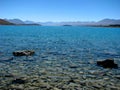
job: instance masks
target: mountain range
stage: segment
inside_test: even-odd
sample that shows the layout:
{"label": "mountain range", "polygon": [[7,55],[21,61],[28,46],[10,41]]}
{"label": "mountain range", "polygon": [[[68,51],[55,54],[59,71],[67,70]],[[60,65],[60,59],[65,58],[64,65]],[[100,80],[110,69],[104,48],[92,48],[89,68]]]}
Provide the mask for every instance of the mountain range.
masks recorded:
{"label": "mountain range", "polygon": [[30,21],[26,20],[28,21],[23,21],[19,19],[0,19],[0,25],[36,25],[51,26],[103,26],[116,25],[120,25],[120,19],[104,19],[97,22],[91,21],[93,22],[83,22],[79,21],[75,22],[38,22]]}
{"label": "mountain range", "polygon": [[9,22],[2,19],[0,19],[0,25],[14,25],[14,24]]}

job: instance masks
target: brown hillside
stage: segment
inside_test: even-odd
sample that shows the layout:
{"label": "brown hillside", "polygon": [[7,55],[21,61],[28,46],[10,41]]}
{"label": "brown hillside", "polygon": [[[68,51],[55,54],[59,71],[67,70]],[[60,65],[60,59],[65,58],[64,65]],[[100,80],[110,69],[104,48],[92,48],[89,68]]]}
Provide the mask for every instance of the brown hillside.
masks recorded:
{"label": "brown hillside", "polygon": [[2,19],[0,19],[0,25],[14,25],[14,24],[9,22]]}

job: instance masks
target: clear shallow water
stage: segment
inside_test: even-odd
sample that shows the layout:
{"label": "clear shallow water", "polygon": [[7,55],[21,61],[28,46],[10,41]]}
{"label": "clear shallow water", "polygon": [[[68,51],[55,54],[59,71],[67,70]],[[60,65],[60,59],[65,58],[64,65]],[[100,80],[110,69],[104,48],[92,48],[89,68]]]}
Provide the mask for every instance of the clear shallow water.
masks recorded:
{"label": "clear shallow water", "polygon": [[[109,89],[108,90],[112,88],[120,88],[120,86],[118,76],[120,79],[120,69],[104,69],[100,67],[96,66],[96,60],[103,60],[109,58],[114,58],[116,63],[120,66],[120,28],[112,28],[84,27],[80,27],[50,26],[0,26],[0,71],[1,69],[0,75],[1,73],[0,80],[1,78],[0,84],[1,82],[0,88],[4,89],[7,85],[7,89],[14,88],[21,88],[27,90],[27,89],[36,90],[43,90],[48,88],[52,90],[57,89],[55,88],[62,90],[76,90],[83,89],[87,90],[100,89],[107,87]],[[11,52],[18,50],[28,50],[30,49],[35,50],[35,55],[33,56],[27,57],[13,57],[13,56]],[[15,84],[11,84],[11,81],[18,77],[23,77],[28,81],[24,84],[17,85]],[[11,74],[15,77],[5,77],[5,75]],[[10,58],[11,58],[12,56],[14,60],[5,60]],[[70,81],[72,77],[74,81]],[[39,86],[42,86],[43,84],[44,88]],[[94,87],[94,84],[98,84],[96,85]],[[36,80],[36,82],[32,81]],[[99,84],[102,83],[103,85]]]}

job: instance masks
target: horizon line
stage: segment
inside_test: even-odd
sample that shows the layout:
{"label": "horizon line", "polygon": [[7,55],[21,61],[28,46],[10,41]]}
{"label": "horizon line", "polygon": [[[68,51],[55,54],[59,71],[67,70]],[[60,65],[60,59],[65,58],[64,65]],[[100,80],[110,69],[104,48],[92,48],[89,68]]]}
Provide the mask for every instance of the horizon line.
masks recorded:
{"label": "horizon line", "polygon": [[85,19],[85,21],[81,20],[81,21],[80,20],[70,21],[40,21],[28,20],[29,19],[24,20],[19,18],[0,18],[1,19],[5,19],[3,20],[8,19],[8,20],[12,19],[10,20],[17,19],[23,21],[27,21],[38,22],[36,23],[41,22],[56,22],[54,23],[65,22],[96,22],[107,19],[114,20],[120,20],[120,18],[118,19],[108,18],[104,18],[96,21],[92,20],[90,21],[91,20],[86,21]]}

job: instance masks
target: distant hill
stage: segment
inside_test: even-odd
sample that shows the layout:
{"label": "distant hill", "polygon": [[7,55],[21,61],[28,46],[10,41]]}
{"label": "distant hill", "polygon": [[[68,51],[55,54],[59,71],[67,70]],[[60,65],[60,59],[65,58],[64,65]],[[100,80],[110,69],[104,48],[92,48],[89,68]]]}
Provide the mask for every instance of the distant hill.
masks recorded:
{"label": "distant hill", "polygon": [[31,26],[32,25],[42,26],[39,24],[17,24],[18,26],[22,25],[26,26],[25,25]]}
{"label": "distant hill", "polygon": [[2,19],[0,19],[0,25],[14,25],[14,24]]}
{"label": "distant hill", "polygon": [[28,21],[24,21],[25,25],[42,25],[38,23],[33,21],[30,21],[26,20]]}
{"label": "distant hill", "polygon": [[75,22],[39,22],[41,25],[46,26],[67,26],[65,25],[69,26],[67,25],[72,26],[78,26],[91,25],[95,24],[95,22],[84,22],[79,21]]}
{"label": "distant hill", "polygon": [[112,25],[119,24],[120,26],[120,20],[110,19],[105,19],[101,20],[95,23],[98,25]]}
{"label": "distant hill", "polygon": [[80,21],[74,22],[41,22],[39,23],[45,26],[62,26],[66,25],[75,26],[103,26],[116,25],[120,25],[120,20],[118,19],[119,20],[111,19],[105,19],[101,20],[97,22],[91,21],[93,22],[86,22],[88,21],[84,22]]}
{"label": "distant hill", "polygon": [[17,24],[17,25],[21,24],[25,24],[22,20],[18,19],[4,19],[7,21],[11,23]]}
{"label": "distant hill", "polygon": [[35,22],[34,21],[30,21],[28,20],[23,22],[26,24],[35,24]]}
{"label": "distant hill", "polygon": [[19,19],[3,19],[7,22],[8,22],[7,26],[8,24],[23,25],[36,25],[51,26],[67,26],[65,25],[70,26],[114,26],[118,27],[120,24],[120,19],[116,20],[117,19],[104,19],[97,22],[91,21],[93,22],[89,22],[85,21],[87,22],[79,21],[73,22],[75,21],[71,22],[37,22],[26,20],[28,21],[23,21]]}
{"label": "distant hill", "polygon": [[32,21],[23,21],[19,19],[4,19],[7,21],[16,25],[41,25]]}

